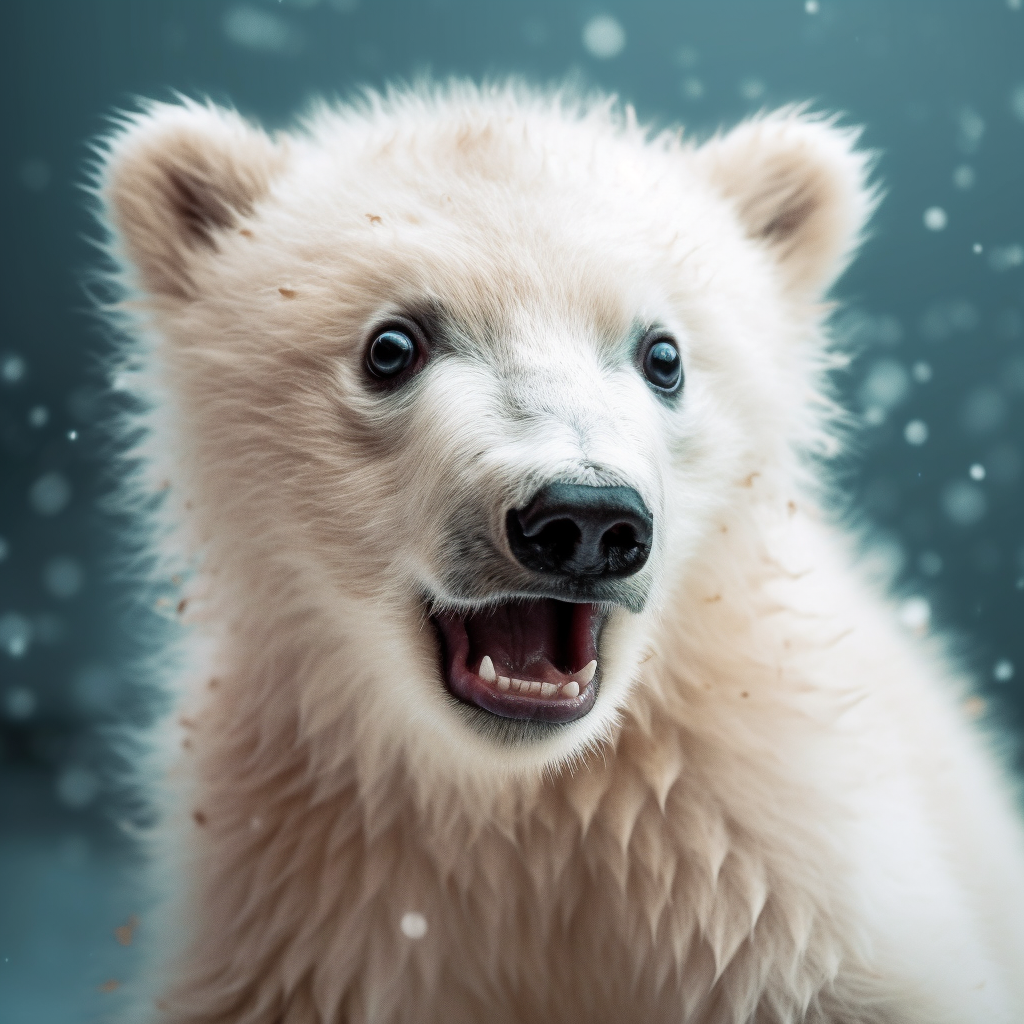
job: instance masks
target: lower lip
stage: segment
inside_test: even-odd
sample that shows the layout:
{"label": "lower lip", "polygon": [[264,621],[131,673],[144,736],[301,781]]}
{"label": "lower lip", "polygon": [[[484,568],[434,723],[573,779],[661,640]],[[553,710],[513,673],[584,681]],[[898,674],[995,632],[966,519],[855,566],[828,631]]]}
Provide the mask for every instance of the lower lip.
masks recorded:
{"label": "lower lip", "polygon": [[474,705],[498,716],[512,719],[553,723],[567,723],[581,718],[591,710],[596,701],[597,676],[574,698],[535,698],[512,692],[500,691],[466,668],[463,664],[459,666],[450,666],[446,676],[447,686],[452,694],[466,703]]}

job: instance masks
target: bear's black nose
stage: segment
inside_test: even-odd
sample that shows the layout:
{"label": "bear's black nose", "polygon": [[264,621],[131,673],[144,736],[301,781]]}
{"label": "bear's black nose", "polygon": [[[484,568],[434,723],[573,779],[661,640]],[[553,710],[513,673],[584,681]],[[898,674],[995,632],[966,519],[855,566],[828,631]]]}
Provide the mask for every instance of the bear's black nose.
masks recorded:
{"label": "bear's black nose", "polygon": [[636,490],[625,486],[600,487],[555,483],[541,489],[524,509],[508,511],[506,524],[508,539],[513,554],[522,565],[539,572],[581,578],[625,577],[638,572],[646,562],[650,551],[654,519]]}

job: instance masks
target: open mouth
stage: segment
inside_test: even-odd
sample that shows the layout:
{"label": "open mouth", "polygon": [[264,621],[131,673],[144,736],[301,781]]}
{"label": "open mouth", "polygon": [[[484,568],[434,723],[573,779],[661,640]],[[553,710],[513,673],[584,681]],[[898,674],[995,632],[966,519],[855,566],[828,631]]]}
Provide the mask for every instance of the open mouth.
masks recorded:
{"label": "open mouth", "polygon": [[443,612],[433,615],[442,640],[444,678],[449,691],[460,700],[504,718],[551,723],[567,723],[585,716],[593,707],[599,682],[598,641],[606,615],[597,604],[570,603],[552,599],[515,600],[469,613]]}

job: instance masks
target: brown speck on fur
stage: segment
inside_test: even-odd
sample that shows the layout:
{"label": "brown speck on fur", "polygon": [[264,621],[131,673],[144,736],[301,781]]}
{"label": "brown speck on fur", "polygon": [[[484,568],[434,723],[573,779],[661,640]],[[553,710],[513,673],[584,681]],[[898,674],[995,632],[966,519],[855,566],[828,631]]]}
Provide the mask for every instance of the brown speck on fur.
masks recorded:
{"label": "brown speck on fur", "polygon": [[131,915],[125,924],[118,927],[114,930],[115,937],[118,943],[123,946],[130,946],[133,940],[134,931],[139,926],[139,920],[135,915]]}
{"label": "brown speck on fur", "polygon": [[963,705],[963,709],[968,718],[972,720],[977,720],[984,716],[987,709],[987,704],[985,700],[978,696],[972,696],[965,701]]}
{"label": "brown speck on fur", "polygon": [[98,990],[102,993],[110,993],[116,991],[121,985],[120,981],[113,979],[109,979],[98,986]]}
{"label": "brown speck on fur", "polygon": [[383,223],[382,219],[379,215],[369,214],[364,215],[371,225],[378,225]]}
{"label": "brown speck on fur", "polygon": [[717,594],[703,599],[706,604],[711,604],[719,602],[723,599],[721,594]]}
{"label": "brown speck on fur", "polygon": [[239,234],[247,238],[253,238],[254,236],[253,232],[247,228],[243,228],[239,230]]}
{"label": "brown speck on fur", "polygon": [[747,475],[742,482],[742,486],[749,488],[753,487],[754,482],[757,477],[761,476],[761,472],[755,471]]}
{"label": "brown speck on fur", "polygon": [[176,612],[180,615],[184,613],[187,607],[188,603],[188,598],[182,598],[178,603],[176,607]]}
{"label": "brown speck on fur", "polygon": [[745,699],[749,698],[749,692],[747,691],[742,691],[741,694],[741,698]]}
{"label": "brown speck on fur", "polygon": [[192,816],[195,822],[198,826],[203,827],[207,824],[208,819],[206,814],[200,809],[193,810]]}
{"label": "brown speck on fur", "polygon": [[297,291],[292,288],[282,286],[278,288],[279,293],[286,299],[294,299],[297,295]]}

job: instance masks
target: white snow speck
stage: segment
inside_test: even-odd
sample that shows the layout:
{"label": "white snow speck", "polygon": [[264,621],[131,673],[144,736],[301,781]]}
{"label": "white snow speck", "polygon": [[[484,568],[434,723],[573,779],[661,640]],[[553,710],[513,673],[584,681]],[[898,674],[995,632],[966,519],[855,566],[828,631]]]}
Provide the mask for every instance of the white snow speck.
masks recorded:
{"label": "white snow speck", "polygon": [[19,383],[23,379],[26,369],[26,365],[24,360],[21,356],[11,353],[3,356],[0,362],[0,379],[5,384],[11,385]]}
{"label": "white snow speck", "polygon": [[1004,246],[996,246],[991,249],[988,256],[988,261],[991,269],[997,272],[1004,272],[1024,264],[1024,245],[1017,243],[1012,243]]}
{"label": "white snow speck", "polygon": [[962,190],[969,190],[974,186],[976,179],[976,175],[974,169],[969,165],[964,164],[959,166],[954,170],[952,179],[954,186]]}
{"label": "white snow speck", "polygon": [[400,923],[400,928],[403,934],[408,938],[414,940],[422,939],[426,935],[428,928],[428,924],[426,919],[422,914],[415,912],[407,912],[402,917]]}
{"label": "white snow speck", "polygon": [[739,84],[738,89],[740,96],[744,99],[752,102],[760,99],[764,96],[766,89],[765,83],[761,80],[757,78],[751,77],[742,80]]}
{"label": "white snow speck", "polygon": [[986,128],[985,121],[978,112],[968,105],[962,105],[955,112],[957,132],[956,144],[962,153],[969,154],[976,152],[980,144]]}
{"label": "white snow speck", "polygon": [[804,7],[807,14],[815,14],[819,12],[820,8],[818,0],[806,0]]}
{"label": "white snow speck", "polygon": [[582,41],[585,48],[593,57],[600,59],[610,59],[621,53],[627,43],[625,31],[619,21],[611,15],[599,15],[592,18],[585,24],[582,35]]}
{"label": "white snow speck", "polygon": [[927,425],[923,420],[916,419],[907,423],[904,429],[904,436],[907,443],[914,446],[919,446],[924,444],[928,440],[929,432]]}
{"label": "white snow speck", "polygon": [[948,218],[944,209],[937,206],[927,208],[923,215],[923,222],[925,227],[929,230],[937,232],[946,229],[948,222]]}
{"label": "white snow speck", "polygon": [[969,475],[972,480],[981,481],[985,479],[986,473],[984,466],[979,463],[973,463],[969,469]]}
{"label": "white snow speck", "polygon": [[705,90],[703,83],[699,78],[691,76],[687,78],[682,82],[680,87],[683,97],[690,100],[696,100],[703,97]]}
{"label": "white snow speck", "polygon": [[294,53],[301,49],[302,37],[288,22],[276,15],[245,5],[231,7],[224,15],[223,28],[228,40],[243,48],[258,52],[285,54]]}
{"label": "white snow speck", "polygon": [[995,665],[993,669],[993,678],[998,682],[1007,682],[1013,678],[1014,674],[1014,665],[1010,660],[1005,658],[999,660]]}
{"label": "white snow speck", "polygon": [[919,361],[914,364],[911,371],[914,381],[920,384],[927,383],[932,379],[933,373],[931,365],[924,361]]}
{"label": "white snow speck", "polygon": [[914,632],[922,633],[926,631],[929,625],[931,616],[931,609],[930,604],[926,598],[919,596],[915,596],[905,600],[899,608],[899,619],[902,625]]}
{"label": "white snow speck", "polygon": [[964,480],[956,480],[947,484],[941,495],[941,504],[946,515],[954,524],[964,527],[974,526],[986,515],[988,503],[984,492],[977,484]]}
{"label": "white snow speck", "polygon": [[1024,82],[1015,86],[1010,95],[1010,108],[1015,117],[1019,120],[1024,121]]}
{"label": "white snow speck", "polygon": [[30,504],[39,515],[52,516],[58,514],[66,507],[71,497],[71,485],[62,474],[54,471],[43,475],[34,482],[29,491]]}
{"label": "white snow speck", "polygon": [[0,617],[0,648],[3,648],[10,657],[19,658],[25,655],[32,639],[32,628],[28,619],[16,612],[10,612]]}
{"label": "white snow speck", "polygon": [[903,364],[896,360],[887,358],[877,360],[871,365],[859,391],[860,402],[864,408],[878,407],[887,412],[906,400],[911,390],[910,376]]}

